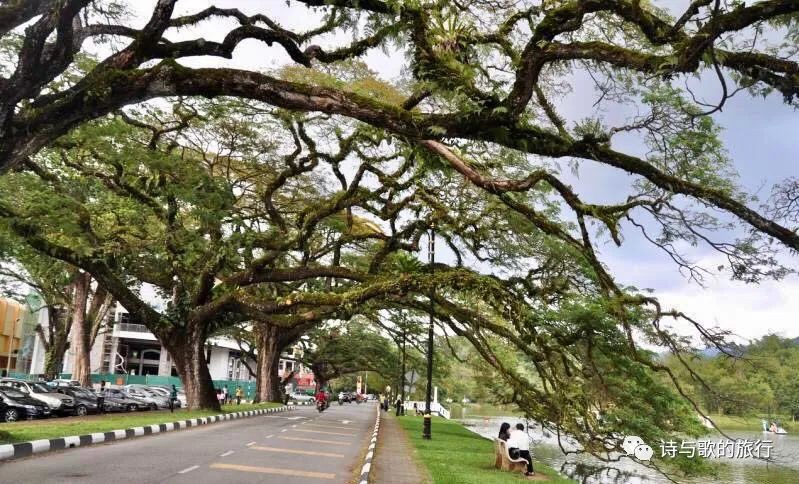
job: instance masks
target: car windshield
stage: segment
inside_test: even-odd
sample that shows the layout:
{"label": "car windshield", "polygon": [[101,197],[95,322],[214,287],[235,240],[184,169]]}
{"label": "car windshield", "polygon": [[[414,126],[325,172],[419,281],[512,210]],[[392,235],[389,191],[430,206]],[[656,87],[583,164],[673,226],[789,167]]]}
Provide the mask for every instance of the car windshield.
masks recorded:
{"label": "car windshield", "polygon": [[79,388],[73,388],[72,391],[74,394],[76,396],[84,398],[93,398],[95,395],[89,391],[85,389]]}
{"label": "car windshield", "polygon": [[34,383],[29,385],[34,393],[51,393],[52,391],[53,390],[44,385],[39,383]]}
{"label": "car windshield", "polygon": [[25,394],[19,391],[9,387],[0,386],[0,393],[4,394],[8,397],[13,398],[21,398],[25,397]]}

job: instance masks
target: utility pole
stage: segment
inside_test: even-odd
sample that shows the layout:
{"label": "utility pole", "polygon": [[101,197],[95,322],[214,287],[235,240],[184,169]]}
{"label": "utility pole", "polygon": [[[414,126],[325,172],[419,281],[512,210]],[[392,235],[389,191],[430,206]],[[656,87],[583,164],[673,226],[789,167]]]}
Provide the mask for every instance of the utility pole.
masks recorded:
{"label": "utility pole", "polygon": [[435,257],[435,228],[431,227],[429,239],[428,251],[429,255],[431,282],[429,298],[430,299],[428,336],[427,349],[427,378],[425,414],[423,424],[423,439],[431,439],[431,421],[432,417],[431,412],[432,388],[433,355],[434,317],[434,302],[435,290],[433,280]]}
{"label": "utility pole", "polygon": [[402,352],[401,375],[401,384],[400,388],[401,396],[401,400],[403,405],[403,409],[401,409],[401,415],[404,415],[404,406],[406,397],[405,392],[405,387],[406,379],[405,381],[406,363],[406,327],[403,320],[402,325]]}

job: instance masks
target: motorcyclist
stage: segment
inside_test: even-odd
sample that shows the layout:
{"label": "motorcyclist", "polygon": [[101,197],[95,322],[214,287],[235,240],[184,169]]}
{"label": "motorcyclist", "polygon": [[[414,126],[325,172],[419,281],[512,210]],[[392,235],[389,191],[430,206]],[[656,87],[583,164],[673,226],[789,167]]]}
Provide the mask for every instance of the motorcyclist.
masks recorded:
{"label": "motorcyclist", "polygon": [[320,403],[323,405],[323,409],[327,407],[327,395],[321,387],[315,396],[315,399],[318,406]]}

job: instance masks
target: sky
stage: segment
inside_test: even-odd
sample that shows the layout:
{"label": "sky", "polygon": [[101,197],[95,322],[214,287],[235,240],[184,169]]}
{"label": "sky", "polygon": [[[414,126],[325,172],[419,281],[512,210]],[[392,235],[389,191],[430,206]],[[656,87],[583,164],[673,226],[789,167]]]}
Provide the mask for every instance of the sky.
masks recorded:
{"label": "sky", "polygon": [[[725,274],[706,276],[703,287],[682,275],[667,255],[645,242],[638,233],[627,226],[624,231],[625,241],[620,249],[609,243],[600,246],[600,256],[621,283],[654,290],[664,307],[674,307],[709,326],[717,325],[731,331],[742,340],[753,339],[772,332],[790,337],[799,336],[796,323],[799,310],[799,278],[790,276],[781,281],[767,281],[755,286],[729,280]],[[715,119],[724,128],[722,138],[740,176],[740,182],[747,191],[767,198],[771,186],[783,179],[795,175],[799,150],[799,124],[795,110],[785,105],[780,97],[757,98],[741,93],[729,101]],[[224,1],[182,0],[177,3],[177,14],[195,13],[212,4],[222,8],[236,7],[247,13],[264,12],[285,27],[302,31],[316,26],[318,16],[294,2],[288,8],[286,0],[230,0]],[[619,195],[627,192],[632,177],[596,164],[582,163],[578,176],[569,180],[580,195],[592,202],[624,201]],[[279,46],[269,47],[257,41],[245,41],[237,49],[232,60],[209,58],[192,58],[181,61],[193,66],[225,66],[250,69],[270,69],[289,63],[290,59]],[[593,113],[591,106],[597,96],[587,79],[574,78],[572,92],[557,101],[557,109],[569,120],[578,120]],[[397,79],[405,60],[398,54],[372,50],[363,59],[385,80]],[[202,36],[209,40],[220,40],[235,23],[217,19],[203,24],[197,29],[172,31],[167,35],[173,40]],[[721,259],[707,247],[686,248],[692,259],[709,268],[717,267]],[[132,23],[141,25],[149,15],[154,0],[137,0],[132,3],[136,18]],[[712,101],[716,88],[712,77],[699,83],[699,92]],[[689,1],[655,1],[655,5],[678,11],[685,8]],[[349,37],[324,38],[324,46],[345,44]],[[794,268],[798,259],[785,253],[783,260]],[[644,149],[633,141],[626,149]],[[604,112],[609,117],[620,117],[624,113]]]}

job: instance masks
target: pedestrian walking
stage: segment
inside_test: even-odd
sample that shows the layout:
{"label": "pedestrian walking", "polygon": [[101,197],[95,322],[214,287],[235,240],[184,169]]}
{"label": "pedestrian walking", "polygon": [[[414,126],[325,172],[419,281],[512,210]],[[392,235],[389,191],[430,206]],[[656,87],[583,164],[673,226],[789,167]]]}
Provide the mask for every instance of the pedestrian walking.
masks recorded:
{"label": "pedestrian walking", "polygon": [[105,380],[101,380],[100,384],[100,388],[98,392],[97,401],[98,411],[101,415],[105,413],[104,402],[106,395]]}
{"label": "pedestrian walking", "polygon": [[235,394],[235,396],[237,401],[237,405],[240,405],[243,394],[243,389],[239,386],[238,385]]}
{"label": "pedestrian walking", "polygon": [[222,388],[224,398],[223,400],[225,404],[228,404],[230,402],[230,398],[228,386],[226,385]]}
{"label": "pedestrian walking", "polygon": [[176,384],[172,384],[172,388],[170,394],[170,400],[169,404],[171,413],[172,412],[174,412],[175,401],[177,400],[177,389],[175,385]]}
{"label": "pedestrian walking", "polygon": [[402,399],[401,395],[397,395],[396,402],[395,400],[396,412],[396,416],[399,416],[404,415],[404,408]]}

